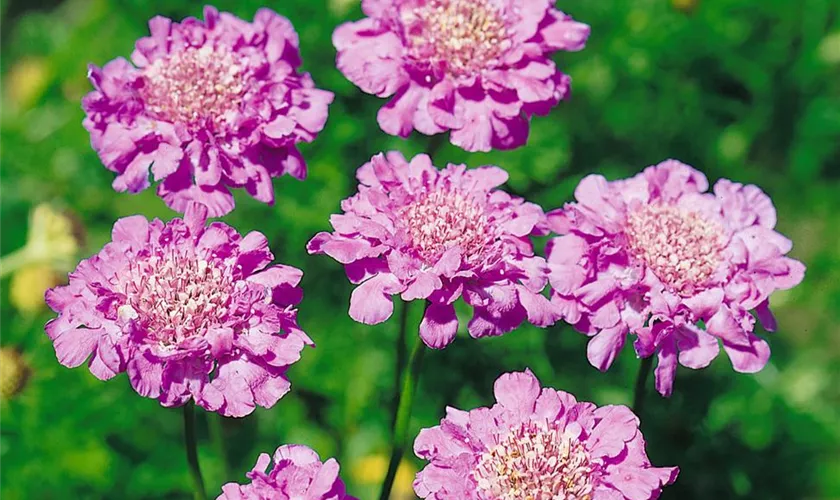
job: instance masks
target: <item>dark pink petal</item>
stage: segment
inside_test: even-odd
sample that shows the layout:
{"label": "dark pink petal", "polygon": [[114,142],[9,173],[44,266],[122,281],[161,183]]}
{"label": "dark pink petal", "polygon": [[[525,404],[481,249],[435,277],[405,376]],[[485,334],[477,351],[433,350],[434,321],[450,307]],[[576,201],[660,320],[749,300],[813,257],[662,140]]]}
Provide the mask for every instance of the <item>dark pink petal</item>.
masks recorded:
{"label": "dark pink petal", "polygon": [[661,343],[659,348],[657,365],[655,369],[655,385],[658,392],[665,397],[670,397],[673,387],[678,362],[676,346],[674,339],[668,339]]}

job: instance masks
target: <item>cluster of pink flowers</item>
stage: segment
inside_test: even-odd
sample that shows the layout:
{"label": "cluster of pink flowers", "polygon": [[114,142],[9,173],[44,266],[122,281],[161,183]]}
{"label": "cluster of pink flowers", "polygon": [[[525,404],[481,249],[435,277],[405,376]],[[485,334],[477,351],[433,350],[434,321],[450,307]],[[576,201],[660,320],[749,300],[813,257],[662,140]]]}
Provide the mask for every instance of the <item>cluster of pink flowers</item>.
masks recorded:
{"label": "cluster of pink flowers", "polygon": [[753,333],[755,321],[752,310],[769,332],[777,325],[769,309],[769,296],[776,290],[792,288],[804,279],[804,264],[786,256],[793,244],[774,230],[777,215],[770,199],[757,186],[746,186],[721,179],[710,194],[704,174],[676,160],[667,160],[630,179],[611,182],[592,174],[581,181],[574,194],[577,201],[549,214],[550,226],[561,236],[552,240],[547,248],[553,302],[564,319],[592,338],[588,350],[589,361],[600,370],[607,370],[623,346],[628,333],[636,334],[635,349],[642,358],[657,354],[656,385],[660,393],[670,396],[677,363],[690,368],[704,368],[718,355],[720,340],[736,371],[750,373],[762,369],[770,356],[768,343]]}
{"label": "cluster of pink flowers", "polygon": [[468,151],[516,148],[526,144],[530,117],[535,114],[545,115],[570,93],[570,78],[559,70],[549,56],[554,52],[582,50],[589,35],[590,28],[554,8],[554,0],[362,0],[362,9],[368,18],[339,26],[332,37],[338,51],[337,64],[340,71],[364,92],[392,99],[378,112],[378,122],[385,133],[407,137],[414,130],[430,135],[451,131],[451,142]]}
{"label": "cluster of pink flowers", "polygon": [[453,302],[462,296],[475,312],[468,326],[469,333],[476,338],[510,332],[527,319],[541,327],[554,322],[551,303],[540,293],[546,285],[548,270],[544,258],[535,256],[529,235],[545,234],[545,216],[540,207],[496,189],[507,180],[507,172],[497,167],[488,166],[469,170],[463,165],[449,165],[443,170],[436,169],[427,155],[418,155],[409,162],[399,153],[379,154],[358,170],[359,193],[341,203],[345,213],[330,217],[334,232],[317,234],[308,244],[309,253],[324,253],[345,265],[348,278],[358,286],[352,294],[349,313],[354,320],[367,324],[376,324],[387,320],[393,312],[392,295],[400,294],[403,300],[425,299],[428,303],[420,329],[420,337],[430,347],[443,348],[455,338],[458,326]]}
{"label": "cluster of pink flowers", "polygon": [[[302,180],[307,172],[297,144],[312,141],[325,125],[333,93],[318,89],[301,67],[297,36],[289,20],[263,8],[250,23],[207,6],[203,21],[189,18],[178,24],[160,16],[149,21],[151,36],[138,40],[130,62],[120,58],[89,71],[95,90],[84,98],[85,126],[104,165],[117,174],[113,189],[135,193],[150,186],[150,173],[165,204],[185,215],[167,222],[135,216],[116,221],[110,243],[71,272],[68,284],[47,291],[46,302],[59,315],[45,326],[60,363],[73,368],[86,362],[93,376],[106,381],[125,371],[136,393],[172,407],[194,402],[207,410],[234,417],[249,415],[258,405],[270,409],[291,388],[285,372],[313,342],[297,325],[301,270],[272,263],[267,238],[255,231],[244,236],[220,221],[207,225],[208,216],[222,216],[235,208],[230,188],[243,188],[260,202],[274,202],[272,178],[287,173]],[[310,254],[326,254],[343,265],[353,289],[348,315],[369,326],[386,321],[394,311],[393,297],[427,303],[418,333],[427,346],[441,350],[453,341],[460,327],[454,304],[461,297],[473,310],[465,330],[474,338],[507,334],[526,321],[543,328],[563,319],[591,338],[587,353],[593,366],[607,371],[631,334],[639,357],[657,356],[656,388],[670,396],[677,365],[703,369],[718,355],[721,342],[736,372],[757,372],[769,361],[769,344],[754,333],[756,316],[768,332],[776,328],[768,302],[774,291],[792,288],[803,280],[805,265],[787,256],[793,243],[775,231],[776,215],[772,202],[759,188],[720,179],[710,194],[704,174],[673,159],[648,168],[633,178],[611,182],[594,174],[582,179],[575,192],[576,202],[551,212],[501,189],[509,174],[497,166],[436,168],[426,153],[410,159],[393,152],[377,155],[357,170],[358,190],[330,220],[332,231],[318,233],[306,246]],[[516,148],[526,143],[531,116],[547,113],[570,93],[570,80],[549,57],[555,52],[582,50],[590,28],[556,9],[553,0],[362,0],[366,19],[338,26],[333,37],[339,70],[363,91],[392,99],[377,114],[382,131],[407,138],[413,130],[429,135],[450,132],[451,142],[469,151]],[[495,382],[496,405],[467,412],[449,408],[440,425],[420,431],[414,452],[428,463],[413,483],[419,497],[440,500],[654,499],[677,478],[678,468],[651,466],[637,417],[627,407],[580,403],[569,393],[542,387],[531,371],[504,374]],[[245,485],[227,483],[219,500],[271,499],[349,500],[335,458],[324,462],[307,446],[291,445],[260,456]],[[532,238],[552,232],[558,234],[546,246],[547,260],[535,254]]]}
{"label": "cluster of pink flowers", "polygon": [[107,168],[117,173],[113,189],[135,193],[149,187],[149,172],[159,182],[158,193],[172,209],[183,212],[192,200],[207,205],[211,216],[223,216],[235,207],[229,188],[245,188],[250,195],[267,204],[275,201],[271,177],[289,174],[302,180],[306,175],[306,165],[297,148],[298,143],[312,141],[325,125],[332,93],[317,89],[309,75],[299,73],[300,59],[298,38],[290,21],[265,8],[257,12],[252,24],[207,6],[204,21],[189,18],[178,24],[159,16],[149,21],[151,36],[138,40],[132,56],[133,65],[121,57],[100,68],[91,65],[88,77],[96,89],[84,98],[85,128],[90,132],[92,145]]}
{"label": "cluster of pink flowers", "polygon": [[204,408],[228,416],[243,416],[252,412],[256,406],[271,407],[289,390],[290,384],[285,375],[288,366],[297,361],[304,346],[314,344],[297,324],[295,305],[302,299],[300,270],[284,265],[268,266],[273,259],[264,235],[254,232],[242,237],[228,225],[216,222],[205,228],[207,209],[202,205],[190,204],[184,218],[165,223],[136,216],[119,219],[114,226],[112,240],[95,256],[81,262],[69,279],[69,284],[47,291],[47,304],[60,315],[45,326],[61,365],[76,367],[87,361],[92,374],[103,381],[127,371],[132,387],[142,396],[156,398],[165,406],[181,406],[191,399]]}

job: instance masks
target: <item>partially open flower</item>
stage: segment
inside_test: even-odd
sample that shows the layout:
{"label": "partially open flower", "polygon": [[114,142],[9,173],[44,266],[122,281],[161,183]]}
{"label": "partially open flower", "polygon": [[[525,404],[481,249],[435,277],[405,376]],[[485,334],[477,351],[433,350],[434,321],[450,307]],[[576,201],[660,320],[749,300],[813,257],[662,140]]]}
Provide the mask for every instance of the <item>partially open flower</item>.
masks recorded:
{"label": "partially open flower", "polygon": [[264,500],[287,499],[316,500],[357,500],[346,493],[344,484],[339,475],[339,463],[332,457],[325,462],[321,461],[317,453],[303,445],[285,445],[278,448],[272,457],[265,453],[260,454],[254,469],[246,475],[252,482],[245,485],[230,482],[222,487],[223,492],[216,500]]}
{"label": "partially open flower", "polygon": [[211,216],[225,215],[235,207],[229,188],[244,188],[252,196],[265,203],[274,203],[273,178],[287,173],[302,180],[307,170],[296,144],[312,141],[325,125],[333,93],[317,89],[309,75],[298,71],[301,64],[298,37],[290,21],[268,9],[259,9],[252,24],[206,6],[204,22],[190,17],[178,24],[159,16],[149,22],[151,36],[138,40],[131,58],[134,65],[119,57],[101,68],[90,66],[89,77],[95,88],[82,102],[87,116],[83,124],[91,135],[91,142],[106,167],[118,174],[112,185],[116,190],[135,193],[148,188],[150,171],[158,185],[158,193],[172,209],[183,212],[192,200],[207,205]]}
{"label": "partially open flower", "polygon": [[61,364],[73,368],[87,361],[92,374],[105,381],[126,370],[133,388],[142,396],[156,398],[165,406],[180,406],[192,399],[203,408],[229,416],[243,416],[252,412],[255,406],[272,407],[291,387],[285,375],[287,368],[299,359],[303,347],[313,343],[297,324],[295,307],[303,296],[298,284],[303,274],[297,269],[282,265],[268,266],[273,258],[264,235],[253,231],[242,238],[232,227],[216,222],[205,228],[207,209],[203,205],[191,204],[184,218],[165,223],[136,216],[119,219],[113,227],[112,240],[98,254],[81,262],[69,278],[69,284],[47,291],[47,304],[60,315],[45,326]]}
{"label": "partially open flower", "polygon": [[0,399],[5,400],[11,399],[17,395],[23,390],[30,375],[30,367],[17,349],[9,347],[0,348]]}
{"label": "partially open flower", "polygon": [[553,7],[555,0],[362,0],[362,8],[367,18],[339,26],[334,33],[333,42],[338,51],[337,66],[347,78],[366,92],[391,99],[378,113],[378,122],[385,133],[406,137],[414,130],[430,135],[451,131],[451,142],[468,151],[488,151],[492,149],[511,149],[524,145],[527,139],[530,119],[534,114],[546,114],[569,94],[570,78],[556,67],[550,56],[557,51],[577,51],[584,47],[590,28]]}
{"label": "partially open flower", "polygon": [[786,256],[793,244],[774,230],[777,215],[770,199],[757,186],[746,186],[722,179],[707,194],[708,182],[700,171],[670,159],[630,179],[610,182],[595,174],[584,178],[575,191],[576,202],[548,214],[552,229],[563,236],[550,241],[547,250],[554,303],[567,321],[592,338],[588,351],[589,361],[600,370],[607,370],[624,344],[628,332],[636,335],[635,349],[642,358],[658,353],[657,388],[665,396],[671,394],[677,363],[695,369],[707,366],[718,354],[720,340],[736,371],[751,373],[762,369],[771,355],[768,344],[753,333],[756,315],[767,331],[775,330],[775,321],[769,309],[769,296],[776,290],[793,288],[804,278],[804,264]]}
{"label": "partially open flower", "polygon": [[16,309],[24,313],[33,314],[43,311],[46,307],[44,296],[47,290],[61,283],[61,275],[51,266],[47,264],[33,264],[22,267],[13,273],[10,281],[9,294],[9,301]]}
{"label": "partially open flower", "polygon": [[496,405],[465,411],[449,408],[441,425],[422,430],[414,442],[415,455],[430,462],[417,476],[413,487],[420,498],[438,500],[553,500],[557,499],[628,500],[647,500],[657,498],[663,486],[675,482],[678,472],[677,467],[655,467],[650,464],[637,417],[625,406],[597,406],[591,403],[579,402],[569,393],[541,387],[536,377],[527,370],[503,375],[495,382]]}
{"label": "partially open flower", "polygon": [[427,299],[429,303],[420,327],[420,336],[429,347],[443,348],[455,338],[458,326],[453,302],[462,296],[475,312],[467,328],[473,337],[503,334],[514,329],[527,319],[538,326],[553,324],[555,317],[551,304],[540,293],[548,282],[545,260],[534,255],[530,235],[545,234],[545,215],[540,207],[496,189],[507,180],[507,173],[498,167],[488,166],[469,170],[463,165],[449,165],[441,171],[434,167],[428,155],[417,155],[409,164],[399,152],[376,156],[356,173],[360,183],[358,194],[341,202],[345,213],[331,216],[334,233],[321,232],[308,243],[309,253],[325,253],[345,265],[348,277],[357,286],[351,297],[350,316],[361,323],[376,324],[387,320],[393,312],[392,294],[400,294],[403,300]]}

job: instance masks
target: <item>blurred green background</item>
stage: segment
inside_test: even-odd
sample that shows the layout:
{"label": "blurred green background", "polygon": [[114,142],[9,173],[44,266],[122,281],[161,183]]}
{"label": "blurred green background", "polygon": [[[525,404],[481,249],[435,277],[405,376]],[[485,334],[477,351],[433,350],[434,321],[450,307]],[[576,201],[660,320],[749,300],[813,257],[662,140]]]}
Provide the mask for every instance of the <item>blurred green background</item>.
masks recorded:
{"label": "blurred green background", "polygon": [[[558,7],[593,27],[586,50],[556,58],[573,79],[573,97],[546,118],[535,118],[528,147],[515,151],[471,155],[447,145],[436,156],[437,162],[496,163],[511,172],[509,188],[550,209],[563,205],[582,176],[593,171],[618,179],[671,156],[697,166],[710,177],[758,184],[772,196],[779,213],[779,230],[796,242],[792,254],[809,266],[803,285],[772,297],[781,328],[769,337],[774,353],[766,369],[754,376],[735,374],[724,355],[703,371],[680,370],[672,399],[650,394],[642,424],[655,465],[680,465],[683,473],[661,498],[840,499],[840,58],[840,4],[835,0],[562,0]],[[237,209],[224,220],[242,231],[259,230],[268,236],[277,259],[305,270],[300,322],[317,343],[290,372],[294,390],[271,410],[259,409],[247,419],[222,421],[230,473],[212,442],[206,413],[199,412],[200,454],[209,491],[215,496],[223,482],[243,481],[260,451],[271,452],[282,443],[303,443],[339,460],[351,491],[363,499],[373,498],[384,469],[393,394],[396,321],[369,328],[347,317],[350,288],[339,265],[327,257],[306,255],[304,245],[355,188],[354,170],[376,152],[395,148],[410,154],[423,150],[429,139],[417,135],[405,141],[383,135],[374,122],[381,100],[361,94],[335,69],[330,34],[339,23],[362,16],[357,0],[224,0],[215,6],[249,19],[263,5],[291,18],[300,34],[304,65],[319,86],[337,92],[325,132],[304,150],[310,173],[306,182],[277,178],[278,203],[273,208],[237,195]],[[146,21],[156,13],[177,19],[201,13],[201,4],[180,0],[0,1],[2,16],[2,203],[2,256],[44,236],[27,222],[32,207],[45,202],[72,213],[87,236],[70,264],[99,250],[116,218],[137,213],[167,219],[175,216],[150,190],[135,196],[112,192],[111,178],[89,146],[79,100],[89,89],[85,65],[131,54],[134,40],[147,34]],[[135,395],[124,375],[103,384],[82,367],[71,371],[59,365],[42,326],[52,315],[42,307],[43,288],[67,271],[59,262],[27,267],[2,282],[3,393],[0,450],[3,499],[111,499],[188,498],[190,484],[182,447],[181,413]],[[446,404],[466,409],[492,403],[492,382],[501,372],[531,367],[544,383],[600,404],[629,402],[638,361],[628,349],[607,375],[590,367],[585,357],[586,338],[561,325],[547,330],[526,327],[500,338],[472,341],[462,332],[450,348],[427,355],[411,429],[437,424]],[[421,464],[411,460],[398,481],[398,498],[410,498],[410,476]],[[420,310],[414,307],[410,322],[418,324]]]}

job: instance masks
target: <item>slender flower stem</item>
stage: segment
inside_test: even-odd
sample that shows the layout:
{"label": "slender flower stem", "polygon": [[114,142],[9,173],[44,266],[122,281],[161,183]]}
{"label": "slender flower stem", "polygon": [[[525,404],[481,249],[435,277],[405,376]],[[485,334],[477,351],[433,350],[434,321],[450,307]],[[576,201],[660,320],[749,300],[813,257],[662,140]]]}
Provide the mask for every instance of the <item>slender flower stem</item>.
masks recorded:
{"label": "slender flower stem", "polygon": [[0,277],[4,277],[25,266],[34,260],[25,246],[23,248],[8,254],[0,258]]}
{"label": "slender flower stem", "polygon": [[[409,302],[400,300],[399,327],[396,349],[396,358],[395,381],[394,385],[395,389],[394,401],[393,406],[394,418],[396,418],[396,413],[399,405],[400,393],[403,372],[405,368],[407,353],[406,337],[408,318]],[[392,425],[396,424],[395,420]]]}
{"label": "slender flower stem", "polygon": [[417,385],[422,363],[422,359],[426,349],[422,340],[417,337],[408,361],[408,365],[402,380],[402,389],[399,395],[399,400],[393,430],[393,448],[387,473],[381,491],[380,500],[389,500],[391,491],[396,474],[405,450],[413,400]]}
{"label": "slender flower stem", "polygon": [[193,403],[188,403],[183,407],[184,425],[184,439],[188,463],[194,487],[196,500],[207,500],[207,497],[197,455],[197,442],[195,428],[195,411]]}
{"label": "slender flower stem", "polygon": [[641,361],[635,385],[635,388],[633,406],[633,410],[636,415],[641,418],[641,414],[643,409],[645,396],[645,386],[652,367],[653,356],[641,359]]}
{"label": "slender flower stem", "polygon": [[221,460],[222,470],[222,477],[224,483],[231,479],[223,429],[223,421],[224,417],[216,413],[207,413],[208,426],[211,440],[214,450]]}

